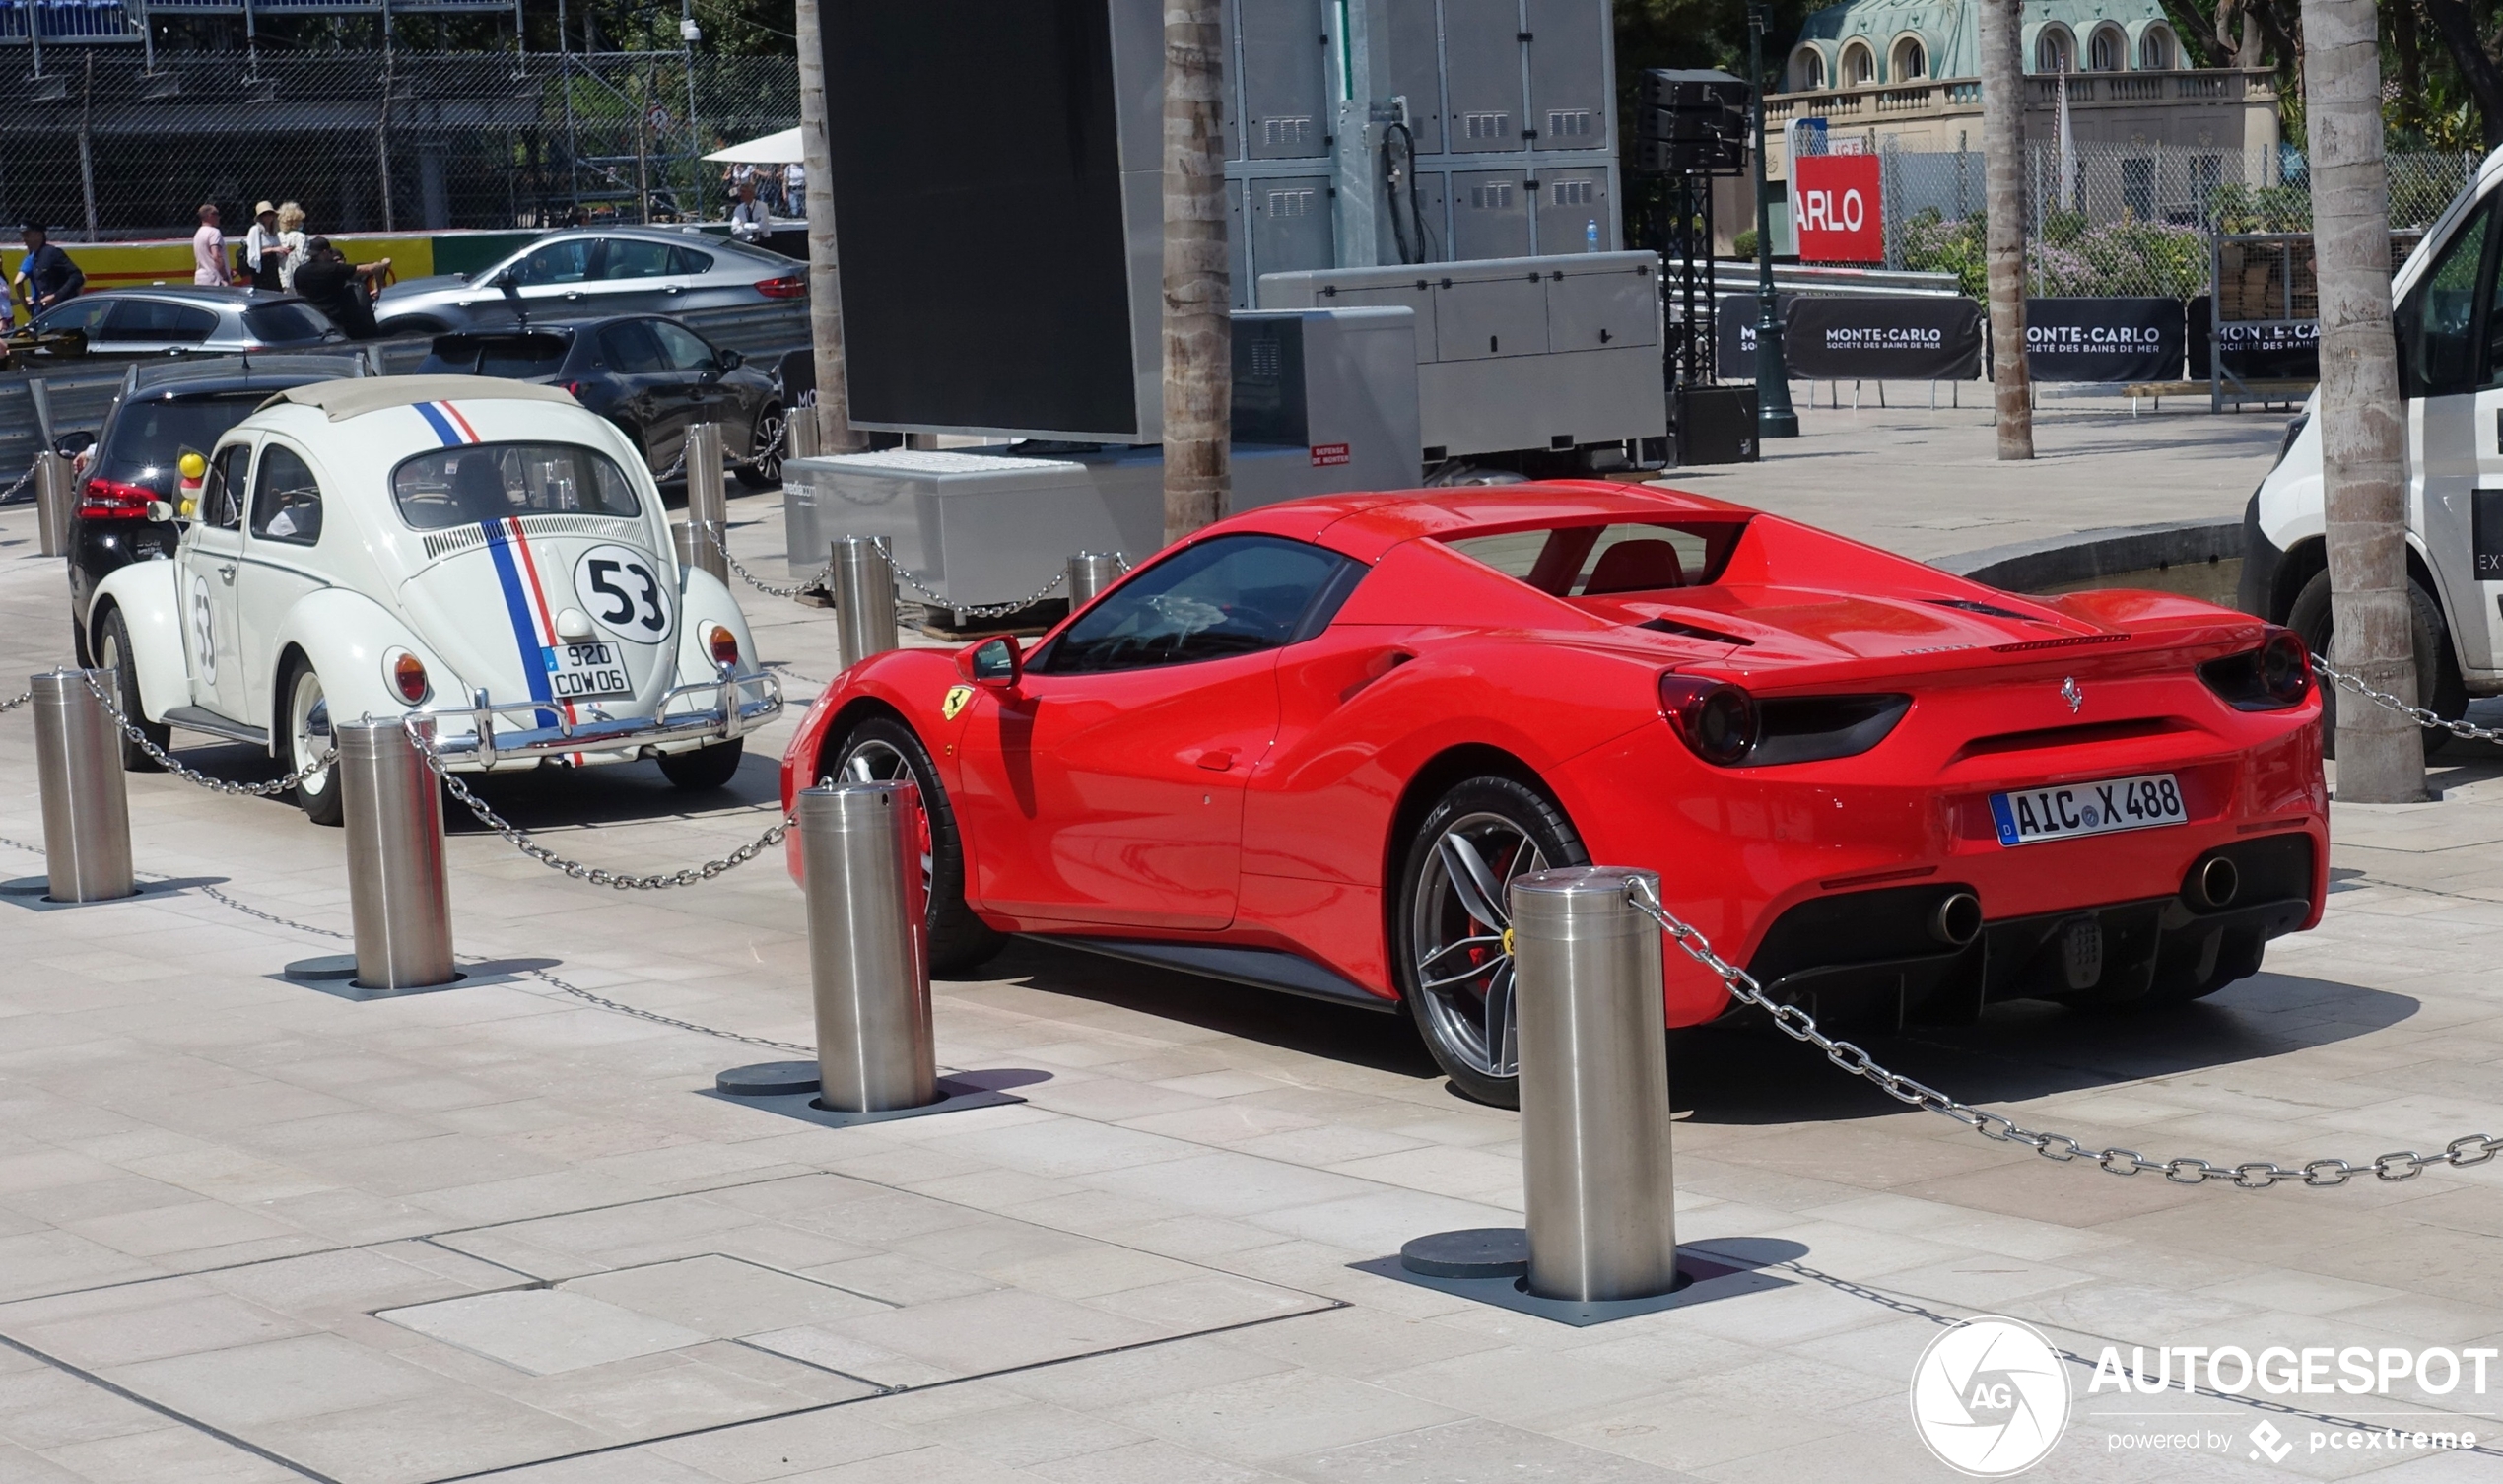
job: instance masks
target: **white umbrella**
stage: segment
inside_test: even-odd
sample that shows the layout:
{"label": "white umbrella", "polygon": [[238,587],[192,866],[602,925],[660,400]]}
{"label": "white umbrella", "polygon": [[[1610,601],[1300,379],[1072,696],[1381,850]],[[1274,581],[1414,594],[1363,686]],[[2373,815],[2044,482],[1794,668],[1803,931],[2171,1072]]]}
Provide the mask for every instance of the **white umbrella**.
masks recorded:
{"label": "white umbrella", "polygon": [[758,164],[789,164],[803,159],[799,128],[795,126],[778,132],[733,145],[702,157],[709,162]]}

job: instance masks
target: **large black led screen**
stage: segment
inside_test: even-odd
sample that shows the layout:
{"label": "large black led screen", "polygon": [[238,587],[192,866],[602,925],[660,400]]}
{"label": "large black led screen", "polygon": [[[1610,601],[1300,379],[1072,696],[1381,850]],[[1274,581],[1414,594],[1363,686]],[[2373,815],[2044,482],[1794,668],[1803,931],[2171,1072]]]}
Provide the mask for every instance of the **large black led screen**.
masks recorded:
{"label": "large black led screen", "polygon": [[1137,427],[1108,0],[826,0],[822,27],[851,414],[864,422],[1135,436]]}

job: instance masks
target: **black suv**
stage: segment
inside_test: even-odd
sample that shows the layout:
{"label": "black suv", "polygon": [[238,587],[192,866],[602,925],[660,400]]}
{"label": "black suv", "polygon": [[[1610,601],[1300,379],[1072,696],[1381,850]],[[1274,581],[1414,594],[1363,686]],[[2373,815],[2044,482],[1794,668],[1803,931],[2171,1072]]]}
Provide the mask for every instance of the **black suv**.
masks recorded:
{"label": "black suv", "polygon": [[171,559],[179,532],[176,523],[147,518],[151,501],[175,502],[182,452],[208,454],[225,433],[279,391],[312,382],[370,374],[371,369],[362,351],[258,356],[245,360],[153,363],[130,367],[118,396],[92,443],[81,434],[63,438],[58,451],[78,457],[75,504],[69,528],[69,573],[76,650],[83,664],[98,663],[90,650],[89,609],[98,582],[132,561]]}
{"label": "black suv", "polygon": [[715,347],[686,325],[664,316],[641,315],[479,328],[437,335],[417,373],[471,373],[564,386],[584,407],[616,424],[638,445],[656,476],[680,462],[689,427],[709,422],[725,425],[724,453],[742,486],[768,490],[779,485],[784,403],[777,377],[745,367],[741,353]]}

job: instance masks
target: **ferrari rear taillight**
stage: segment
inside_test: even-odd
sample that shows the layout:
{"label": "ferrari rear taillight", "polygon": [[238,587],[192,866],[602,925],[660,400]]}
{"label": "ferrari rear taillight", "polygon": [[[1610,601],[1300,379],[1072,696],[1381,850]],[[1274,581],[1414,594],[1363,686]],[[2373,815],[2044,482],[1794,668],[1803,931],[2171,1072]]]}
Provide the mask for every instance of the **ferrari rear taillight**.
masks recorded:
{"label": "ferrari rear taillight", "polygon": [[1728,682],[1671,672],[1661,675],[1659,689],[1663,712],[1684,743],[1702,760],[1725,768],[1739,763],[1757,742],[1759,719],[1754,700],[1743,688]]}
{"label": "ferrari rear taillight", "polygon": [[2308,648],[2293,631],[2271,626],[2259,646],[2199,665],[2199,678],[2221,699],[2238,710],[2278,710],[2300,704],[2310,692],[2312,681]]}
{"label": "ferrari rear taillight", "polygon": [[160,499],[159,494],[147,487],[97,477],[87,481],[82,490],[76,512],[80,518],[92,520],[145,519],[149,503]]}
{"label": "ferrari rear taillight", "polygon": [[779,300],[803,298],[807,293],[807,282],[805,274],[795,274],[758,281],[753,286],[765,298]]}

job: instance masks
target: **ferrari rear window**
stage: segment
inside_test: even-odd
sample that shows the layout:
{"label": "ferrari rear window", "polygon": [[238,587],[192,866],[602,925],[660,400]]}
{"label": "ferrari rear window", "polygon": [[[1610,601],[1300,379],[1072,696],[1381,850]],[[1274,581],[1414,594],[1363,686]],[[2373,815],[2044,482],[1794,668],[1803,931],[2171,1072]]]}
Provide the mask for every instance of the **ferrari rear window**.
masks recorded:
{"label": "ferrari rear window", "polygon": [[403,461],[392,473],[392,490],[401,514],[413,528],[424,530],[479,523],[513,515],[562,512],[630,517],[640,514],[640,503],[631,482],[613,461],[595,450],[573,444],[505,442],[476,444],[430,451]]}
{"label": "ferrari rear window", "polygon": [[1744,528],[1744,521],[1586,524],[1489,535],[1449,538],[1446,543],[1464,555],[1555,597],[1577,597],[1659,590],[1707,584],[1717,580]]}

